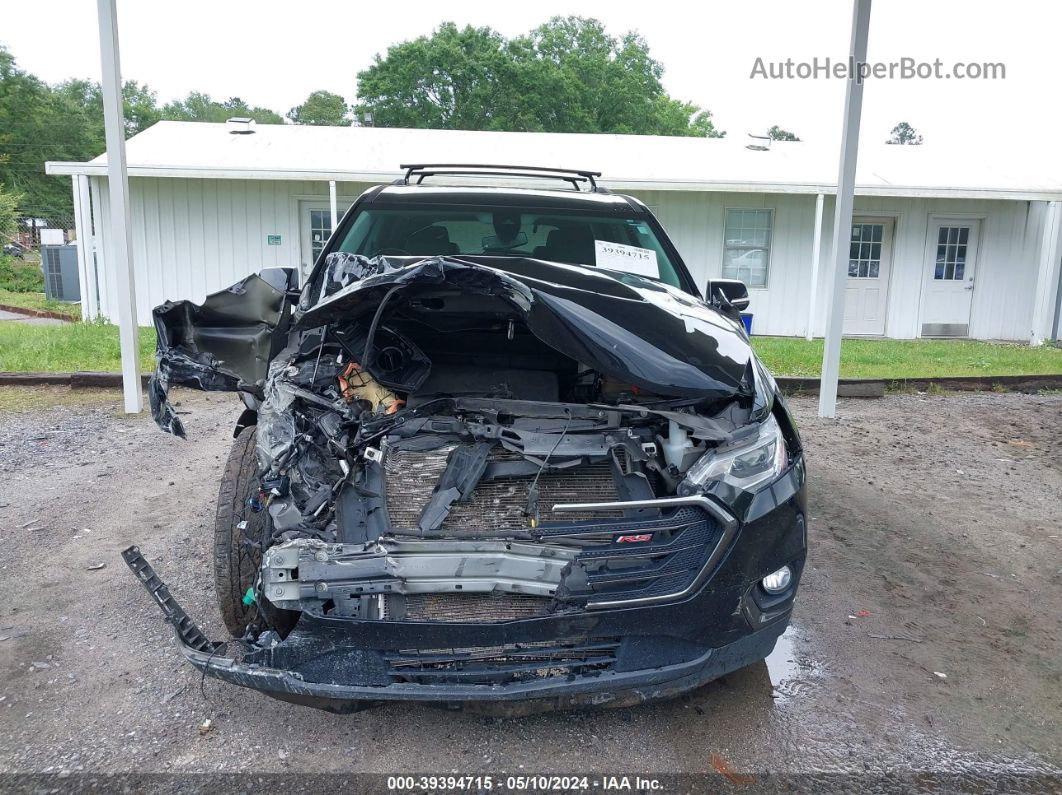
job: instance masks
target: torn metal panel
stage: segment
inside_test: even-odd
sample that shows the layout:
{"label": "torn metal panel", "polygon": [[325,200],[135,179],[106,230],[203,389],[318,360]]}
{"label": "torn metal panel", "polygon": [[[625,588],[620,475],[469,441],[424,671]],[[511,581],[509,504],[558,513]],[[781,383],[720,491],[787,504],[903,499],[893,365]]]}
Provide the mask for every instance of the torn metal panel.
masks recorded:
{"label": "torn metal panel", "polygon": [[278,333],[285,332],[289,310],[289,275],[279,282],[274,273],[269,280],[260,275],[251,275],[226,289],[210,295],[201,305],[188,301],[167,302],[152,310],[157,337],[156,371],[152,378],[149,393],[152,415],[162,430],[184,437],[184,428],[167,400],[168,389],[174,385],[182,385],[206,391],[252,391],[263,379],[275,350]]}

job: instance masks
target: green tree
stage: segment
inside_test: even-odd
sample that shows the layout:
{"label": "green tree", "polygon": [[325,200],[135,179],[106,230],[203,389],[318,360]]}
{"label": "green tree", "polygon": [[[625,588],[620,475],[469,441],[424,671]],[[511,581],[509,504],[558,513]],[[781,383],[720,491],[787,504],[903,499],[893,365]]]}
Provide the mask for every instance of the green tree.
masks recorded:
{"label": "green tree", "polygon": [[[84,161],[96,157],[105,150],[102,92],[100,85],[93,81],[73,79],[51,86],[19,68],[14,57],[0,44],[0,182],[8,186],[9,193],[20,194],[19,214],[24,217],[68,216],[73,212],[70,181],[45,175],[44,162],[50,160]],[[160,110],[155,93],[148,86],[127,80],[122,87],[126,135],[131,136],[143,131],[161,118],[221,122],[233,116],[249,116],[262,123],[282,123],[284,119],[269,109],[249,106],[237,96],[218,103],[205,94],[193,92],[184,100],[170,103]]]}
{"label": "green tree", "polygon": [[498,117],[512,91],[504,83],[513,76],[511,59],[504,53],[505,43],[502,37],[491,29],[466,27],[461,31],[452,22],[441,25],[433,34],[391,46],[385,58],[376,55],[373,65],[358,74],[359,112],[372,112],[375,126],[465,129],[489,128],[490,120]]}
{"label": "green tree", "polygon": [[20,215],[42,217],[65,215],[71,213],[72,201],[69,181],[46,176],[43,163],[48,160],[85,160],[99,155],[103,148],[101,139],[86,122],[82,106],[18,67],[13,56],[0,45],[0,180],[10,191],[24,196],[19,205]]}
{"label": "green tree", "polygon": [[20,194],[5,191],[2,183],[0,183],[0,241],[6,241],[14,239],[17,233],[18,206],[22,198]]}
{"label": "green tree", "polygon": [[[89,160],[105,150],[102,93],[99,83],[74,78],[52,87],[17,67],[14,57],[0,45],[0,181],[22,196],[18,210],[24,216],[48,217],[69,215],[73,211],[69,181],[45,175],[44,164],[46,160]],[[147,86],[128,80],[122,88],[127,136],[144,130],[159,118],[155,95]]]}
{"label": "green tree", "polygon": [[[68,111],[81,115],[89,135],[103,146],[105,138],[102,89],[100,83],[79,79],[70,79],[58,85],[52,90],[58,102],[67,103]],[[157,95],[148,86],[127,80],[123,86],[123,113],[127,138],[145,130],[159,120],[161,112],[157,106]]]}
{"label": "green tree", "polygon": [[168,103],[161,109],[161,118],[168,120],[222,123],[233,117],[249,117],[263,124],[283,124],[282,116],[266,108],[247,105],[240,97],[233,97],[223,102],[214,101],[208,94],[193,91],[184,99]]}
{"label": "green tree", "polygon": [[900,122],[890,131],[890,137],[886,142],[887,144],[904,145],[919,145],[923,143],[923,138],[908,122]]}
{"label": "green tree", "polygon": [[324,126],[348,126],[352,123],[349,117],[350,109],[342,96],[323,90],[319,90],[311,93],[303,103],[293,108],[288,112],[287,117],[296,124]]}
{"label": "green tree", "polygon": [[784,129],[777,125],[773,125],[767,132],[767,136],[772,140],[785,141],[800,141],[801,139],[793,133]]}
{"label": "green tree", "polygon": [[668,96],[661,83],[663,67],[650,56],[647,43],[633,32],[616,39],[608,34],[598,20],[575,17],[556,17],[528,34],[508,40],[490,28],[459,27],[448,21],[431,34],[393,46],[358,76],[358,113],[372,112],[376,126],[562,132],[594,132],[721,137],[708,111]]}

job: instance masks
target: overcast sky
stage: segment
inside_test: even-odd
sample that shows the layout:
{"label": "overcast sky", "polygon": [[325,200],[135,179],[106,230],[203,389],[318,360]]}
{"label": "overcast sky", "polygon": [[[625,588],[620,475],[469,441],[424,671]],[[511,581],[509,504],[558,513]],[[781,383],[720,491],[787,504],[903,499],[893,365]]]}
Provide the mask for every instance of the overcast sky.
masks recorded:
{"label": "overcast sky", "polygon": [[[834,141],[839,133],[845,84],[840,79],[776,80],[749,79],[757,56],[769,61],[846,58],[852,5],[846,0],[735,3],[608,0],[539,0],[533,3],[402,1],[393,3],[182,0],[178,3],[118,1],[123,76],[149,84],[163,102],[200,89],[221,100],[233,95],[284,113],[314,89],[328,89],[354,101],[357,72],[394,43],[429,32],[442,21],[490,26],[509,36],[526,31],[556,14],[597,16],[614,35],[635,29],[648,41],[652,55],[666,67],[664,82],[670,94],[712,110],[718,127],[740,138],[778,123],[807,140]],[[964,0],[878,0],[873,7],[868,61],[941,59],[947,69],[955,62],[1003,62],[1007,68],[1005,80],[871,80],[864,94],[863,141],[883,141],[896,121],[907,120],[925,135],[927,143],[1034,146],[1053,138],[1062,125],[1062,105],[1058,83],[1062,3],[1031,0],[1004,3]],[[100,79],[95,0],[0,0],[0,39],[27,70],[52,83],[73,76]]]}

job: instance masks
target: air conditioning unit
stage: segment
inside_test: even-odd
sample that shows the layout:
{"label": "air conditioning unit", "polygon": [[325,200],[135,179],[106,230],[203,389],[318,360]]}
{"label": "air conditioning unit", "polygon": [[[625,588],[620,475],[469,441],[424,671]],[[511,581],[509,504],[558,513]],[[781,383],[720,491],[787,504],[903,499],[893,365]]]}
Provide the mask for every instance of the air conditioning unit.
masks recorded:
{"label": "air conditioning unit", "polygon": [[81,301],[77,249],[77,244],[64,245],[41,245],[40,250],[46,297],[52,300],[67,302],[77,302]]}

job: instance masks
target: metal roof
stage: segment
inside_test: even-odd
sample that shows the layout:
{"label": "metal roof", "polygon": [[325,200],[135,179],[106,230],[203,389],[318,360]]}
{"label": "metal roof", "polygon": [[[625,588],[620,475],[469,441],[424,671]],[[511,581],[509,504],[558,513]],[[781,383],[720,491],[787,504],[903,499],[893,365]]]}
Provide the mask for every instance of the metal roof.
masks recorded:
{"label": "metal roof", "polygon": [[[805,142],[774,142],[768,151],[751,151],[740,137],[717,139],[599,134],[569,134],[278,125],[257,124],[254,134],[233,134],[226,124],[162,121],[126,142],[129,176],[200,178],[388,182],[403,175],[401,162],[496,162],[526,165],[589,169],[604,173],[599,183],[612,189],[806,193],[835,193],[839,150],[830,146]],[[1025,149],[981,142],[978,148],[926,144],[921,146],[861,145],[856,193],[862,195],[1048,200],[1062,200],[1062,159],[1030,147]],[[48,174],[106,174],[106,159],[103,155],[89,162],[47,162]]]}

